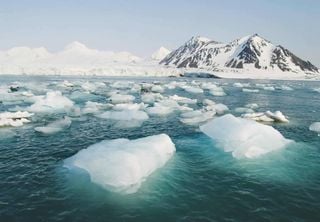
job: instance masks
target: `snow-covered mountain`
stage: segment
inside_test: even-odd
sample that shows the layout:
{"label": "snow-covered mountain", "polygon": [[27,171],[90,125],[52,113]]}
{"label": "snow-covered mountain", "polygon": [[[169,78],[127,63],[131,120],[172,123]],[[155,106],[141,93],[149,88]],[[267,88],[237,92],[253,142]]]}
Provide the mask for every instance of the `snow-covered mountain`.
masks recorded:
{"label": "snow-covered mountain", "polygon": [[179,68],[194,68],[215,71],[223,71],[238,70],[253,71],[262,70],[266,72],[280,72],[303,73],[317,73],[319,72],[318,68],[313,65],[308,61],[304,61],[280,45],[274,45],[269,41],[261,37],[257,34],[244,37],[225,44],[202,37],[193,37],[183,45],[169,54],[159,63],[162,64],[172,66]]}
{"label": "snow-covered mountain", "polygon": [[168,49],[164,47],[161,47],[151,55],[151,59],[154,60],[160,61],[164,59],[167,55],[171,53],[172,52]]}

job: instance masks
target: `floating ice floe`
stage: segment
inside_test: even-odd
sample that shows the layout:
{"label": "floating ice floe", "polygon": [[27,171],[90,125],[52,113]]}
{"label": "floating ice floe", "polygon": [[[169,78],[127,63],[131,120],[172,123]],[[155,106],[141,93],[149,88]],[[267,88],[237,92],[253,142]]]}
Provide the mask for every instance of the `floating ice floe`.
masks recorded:
{"label": "floating ice floe", "polygon": [[200,125],[200,130],[211,138],[216,142],[218,147],[223,149],[226,152],[231,152],[234,157],[239,159],[242,158],[255,158],[268,153],[272,151],[278,150],[283,148],[287,145],[292,141],[287,139],[282,136],[282,134],[272,127],[267,125],[262,124],[251,120],[235,117],[230,114],[228,114],[221,117],[216,118],[201,126]]}
{"label": "floating ice floe", "polygon": [[254,110],[250,108],[244,107],[238,107],[233,110],[237,113],[254,113]]}
{"label": "floating ice floe", "polygon": [[165,106],[159,103],[155,103],[153,107],[150,107],[146,108],[146,111],[149,115],[154,116],[164,116],[168,115],[174,111],[173,107],[167,106]]}
{"label": "floating ice floe", "polygon": [[316,122],[312,123],[309,127],[309,130],[312,131],[316,132],[316,134],[317,132],[319,137],[320,135],[320,122]]}
{"label": "floating ice floe", "polygon": [[71,170],[81,169],[89,175],[91,181],[105,189],[113,192],[130,193],[134,193],[139,189],[141,185],[147,178],[151,174],[156,170],[164,166],[169,159],[175,154],[175,146],[168,135],[164,134],[161,134],[133,140],[123,139],[105,140],[90,146],[86,149],[80,150],[78,153],[64,161],[64,166]]}
{"label": "floating ice floe", "polygon": [[228,111],[230,109],[225,105],[220,103],[218,104],[214,104],[205,106],[204,109],[210,111],[215,111],[216,114],[221,115]]}
{"label": "floating ice floe", "polygon": [[46,96],[39,97],[35,100],[37,101],[29,107],[28,110],[32,112],[46,112],[50,113],[53,112],[64,112],[69,110],[73,107],[74,103],[73,101],[62,95],[63,94],[59,91],[51,91],[53,92],[48,92],[47,91]]}
{"label": "floating ice floe", "polygon": [[101,110],[108,108],[112,108],[114,106],[111,104],[104,104],[96,102],[88,101],[85,104],[85,105],[81,112],[84,114],[95,114],[101,112]]}
{"label": "floating ice floe", "polygon": [[118,103],[120,104],[116,104],[111,108],[116,111],[131,110],[142,110],[146,108],[148,106],[143,103],[137,104],[139,103]]}
{"label": "floating ice floe", "polygon": [[69,128],[72,122],[70,118],[69,117],[65,117],[62,119],[60,119],[46,125],[47,126],[39,127],[35,127],[35,131],[45,134],[54,134],[59,132],[65,129]]}
{"label": "floating ice floe", "polygon": [[197,125],[204,122],[208,121],[209,119],[213,118],[216,113],[215,111],[195,110],[197,111],[193,111],[182,113],[181,116],[180,121],[185,124],[190,125]]}
{"label": "floating ice floe", "polygon": [[154,85],[151,87],[151,91],[157,93],[163,93],[164,92],[164,88],[162,86],[158,85]]}
{"label": "floating ice floe", "polygon": [[141,95],[141,101],[148,104],[153,104],[153,103],[162,99],[163,99],[163,96],[161,94],[157,93],[145,93]]}
{"label": "floating ice floe", "polygon": [[286,123],[290,121],[281,113],[283,112],[278,111],[274,112],[274,113],[270,111],[266,111],[268,112],[249,113],[243,114],[242,117],[248,119],[250,119],[261,122],[281,122]]}
{"label": "floating ice floe", "polygon": [[259,91],[259,89],[254,89],[242,88],[243,93],[244,92],[253,93],[258,93]]}
{"label": "floating ice floe", "polygon": [[212,88],[211,88],[209,92],[211,95],[216,96],[225,96],[226,94],[223,89],[224,88],[216,86]]}
{"label": "floating ice floe", "polygon": [[290,87],[285,85],[281,85],[280,87],[275,87],[278,89],[286,91],[291,91],[294,89]]}
{"label": "floating ice floe", "polygon": [[203,93],[203,89],[202,89],[198,87],[190,86],[185,86],[183,87],[182,87],[185,91],[191,93],[195,94],[199,94]]}
{"label": "floating ice floe", "polygon": [[176,95],[172,95],[174,96],[170,96],[169,99],[177,101],[178,103],[189,104],[195,104],[197,103],[197,99],[193,99],[185,97],[183,97]]}
{"label": "floating ice floe", "polygon": [[122,111],[107,111],[100,114],[96,115],[98,118],[107,119],[117,120],[124,121],[131,121],[135,120],[144,121],[148,119],[149,119],[149,117],[147,113],[143,111],[137,110],[124,110]]}
{"label": "floating ice floe", "polygon": [[114,94],[109,97],[110,102],[114,104],[121,103],[127,103],[131,102],[135,100],[135,97],[132,95],[116,94]]}
{"label": "floating ice floe", "polygon": [[4,127],[8,126],[17,127],[21,126],[25,123],[27,123],[32,122],[28,119],[34,114],[26,111],[22,112],[20,111],[16,111],[18,112],[6,112],[0,113],[0,127]]}
{"label": "floating ice floe", "polygon": [[241,83],[237,82],[233,84],[233,87],[242,88],[246,87],[250,87],[250,83]]}
{"label": "floating ice floe", "polygon": [[247,108],[254,109],[260,108],[259,107],[259,105],[255,103],[250,103],[244,106]]}

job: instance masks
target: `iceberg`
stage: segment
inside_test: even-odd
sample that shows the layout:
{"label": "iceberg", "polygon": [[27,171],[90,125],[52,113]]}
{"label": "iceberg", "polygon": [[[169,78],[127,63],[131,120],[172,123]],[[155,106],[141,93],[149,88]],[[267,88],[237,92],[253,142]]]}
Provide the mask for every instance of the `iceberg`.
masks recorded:
{"label": "iceberg", "polygon": [[164,134],[160,134],[134,140],[124,139],[104,140],[98,143],[92,145],[85,149],[81,150],[77,153],[64,161],[64,166],[71,170],[81,169],[89,175],[91,182],[92,182],[107,190],[114,192],[118,192],[127,194],[134,193],[139,189],[141,185],[147,178],[151,174],[158,169],[164,166],[168,160],[172,157],[175,152],[175,146],[168,135]]}
{"label": "iceberg", "polygon": [[212,120],[205,124],[200,126],[200,130],[211,138],[216,142],[218,147],[223,149],[226,152],[231,152],[234,157],[238,159],[245,158],[256,158],[273,151],[281,149],[293,141],[283,137],[282,134],[271,126],[266,125],[250,120],[237,117],[230,114],[228,114],[221,117]]}

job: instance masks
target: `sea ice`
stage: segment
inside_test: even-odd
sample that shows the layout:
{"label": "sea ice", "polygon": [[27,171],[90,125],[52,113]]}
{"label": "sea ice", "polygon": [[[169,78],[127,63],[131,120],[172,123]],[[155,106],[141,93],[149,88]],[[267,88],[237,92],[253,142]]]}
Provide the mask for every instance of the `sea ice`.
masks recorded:
{"label": "sea ice", "polygon": [[114,104],[121,103],[128,103],[133,101],[134,99],[135,101],[135,97],[132,95],[116,94],[114,94],[109,97],[110,102]]}
{"label": "sea ice", "polygon": [[135,120],[144,121],[148,119],[149,117],[146,112],[138,110],[125,110],[121,111],[107,111],[103,113],[96,115],[99,118],[116,120],[125,121],[130,121]]}
{"label": "sea ice", "polygon": [[265,122],[281,122],[286,123],[290,121],[281,113],[283,112],[278,111],[274,112],[274,113],[270,111],[266,111],[268,112],[251,113],[247,113],[242,115],[243,118],[251,119],[256,121]]}
{"label": "sea ice", "polygon": [[30,106],[28,110],[32,112],[49,112],[47,113],[56,112],[64,112],[70,110],[73,106],[74,105],[73,101],[62,95],[63,94],[59,91],[49,91],[51,92],[47,92],[45,96],[39,97],[37,99],[35,103]]}
{"label": "sea ice", "polygon": [[230,114],[228,114],[221,117],[216,118],[201,126],[200,125],[200,130],[207,135],[213,139],[217,143],[218,147],[223,149],[226,152],[231,152],[234,157],[239,159],[242,158],[255,158],[273,151],[281,149],[287,145],[292,141],[283,137],[282,134],[272,127],[267,125],[261,124],[251,120],[236,117]]}
{"label": "sea ice", "polygon": [[175,152],[175,146],[168,135],[164,134],[161,134],[133,140],[123,139],[105,140],[90,146],[86,149],[81,150],[73,156],[64,160],[64,166],[72,170],[77,169],[81,169],[89,175],[91,181],[105,189],[114,192],[131,193],[135,193],[150,174],[151,174],[156,170],[164,166],[168,160],[172,157]]}
{"label": "sea ice", "polygon": [[45,134],[54,134],[59,132],[69,127],[71,127],[70,126],[72,122],[70,118],[69,117],[65,117],[62,119],[60,119],[48,124],[48,125],[41,127],[35,127],[35,131]]}
{"label": "sea ice", "polygon": [[29,118],[34,115],[33,114],[26,111],[22,112],[20,111],[16,111],[18,112],[6,112],[0,113],[0,127],[10,126],[15,127],[21,126],[25,123],[29,123],[30,122]]}
{"label": "sea ice", "polygon": [[317,132],[320,137],[320,122],[316,122],[312,123],[309,127],[309,130],[312,131]]}

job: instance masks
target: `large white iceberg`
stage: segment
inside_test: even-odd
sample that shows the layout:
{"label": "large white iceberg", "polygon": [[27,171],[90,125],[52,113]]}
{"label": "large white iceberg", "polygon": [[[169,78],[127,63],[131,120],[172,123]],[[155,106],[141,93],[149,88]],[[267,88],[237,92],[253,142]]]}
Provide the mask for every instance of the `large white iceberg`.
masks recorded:
{"label": "large white iceberg", "polygon": [[72,170],[79,168],[87,172],[92,182],[106,189],[114,192],[131,193],[136,192],[149,175],[159,168],[163,167],[168,160],[172,157],[175,152],[175,146],[168,135],[164,134],[161,134],[133,140],[123,139],[105,140],[90,146],[86,149],[80,150],[78,153],[64,161],[64,166]]}
{"label": "large white iceberg", "polygon": [[236,117],[230,114],[228,114],[221,117],[212,120],[204,125],[200,126],[200,130],[213,139],[217,143],[218,147],[222,148],[226,152],[231,152],[235,158],[254,158],[263,155],[272,151],[282,149],[292,141],[284,138],[280,132],[273,128],[273,127],[255,122],[256,121]]}

